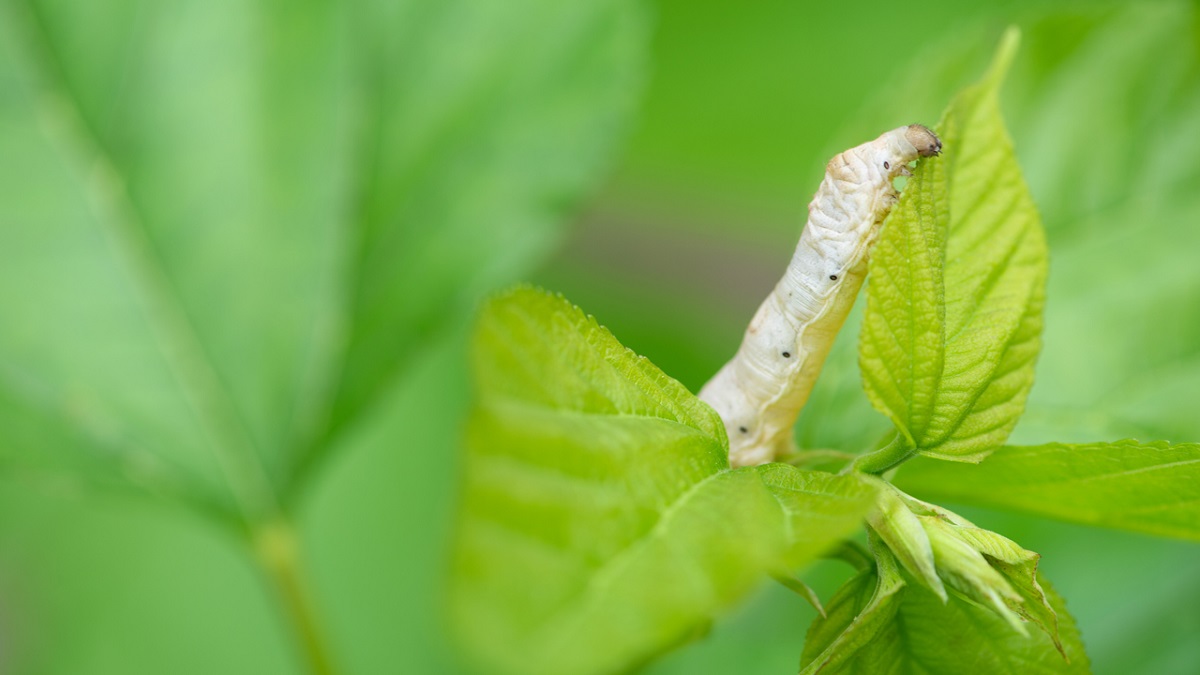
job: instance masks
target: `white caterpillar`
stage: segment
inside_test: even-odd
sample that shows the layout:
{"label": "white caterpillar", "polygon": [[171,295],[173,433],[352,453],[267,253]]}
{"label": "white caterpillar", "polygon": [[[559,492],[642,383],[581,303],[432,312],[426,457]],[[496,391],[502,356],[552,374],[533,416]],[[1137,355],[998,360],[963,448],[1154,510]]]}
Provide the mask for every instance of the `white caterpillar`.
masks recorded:
{"label": "white caterpillar", "polygon": [[826,174],[809,207],[809,218],[785,274],[760,307],[748,327],[737,354],[702,388],[699,397],[713,407],[724,421],[730,443],[730,460],[733,467],[768,463],[793,446],[793,427],[810,393],[834,339],[843,324],[866,275],[868,253],[879,232],[880,226],[899,197],[892,181],[897,175],[909,175],[907,165],[918,158],[939,154],[942,146],[937,136],[925,126],[915,124],[888,131],[875,140],[838,154],[828,163]]}

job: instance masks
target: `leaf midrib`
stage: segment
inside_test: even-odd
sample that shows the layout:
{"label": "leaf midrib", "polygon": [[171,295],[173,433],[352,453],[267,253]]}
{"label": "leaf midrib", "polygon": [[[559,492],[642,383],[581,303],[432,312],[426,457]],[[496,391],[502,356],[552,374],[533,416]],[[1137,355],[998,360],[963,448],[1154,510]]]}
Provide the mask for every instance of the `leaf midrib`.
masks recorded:
{"label": "leaf midrib", "polygon": [[1020,489],[1033,485],[1043,486],[1050,485],[1063,485],[1085,483],[1151,472],[1153,471],[1200,463],[1200,458],[1192,458],[1167,463],[1144,466],[1133,469],[1103,472],[1079,476],[1059,477],[1047,477],[1036,473],[1031,475],[1023,474],[1021,478],[1021,484],[1012,487]]}
{"label": "leaf midrib", "polygon": [[[734,472],[730,469],[723,469],[707,476],[680,494],[674,501],[661,511],[658,520],[641,535],[633,539],[592,573],[579,591],[566,598],[559,608],[544,618],[542,632],[551,631],[562,621],[573,614],[577,620],[582,616],[581,611],[593,606],[603,594],[603,589],[613,584],[622,571],[637,557],[637,553],[655,540],[663,536],[670,524],[694,497],[702,492],[707,485]],[[572,629],[559,632],[560,639],[567,639]],[[546,650],[551,652],[560,647],[550,647]]]}
{"label": "leaf midrib", "polygon": [[210,449],[224,482],[234,498],[239,515],[249,521],[273,516],[278,509],[273,488],[240,412],[204,345],[153,241],[135,199],[125,188],[128,182],[83,108],[76,93],[70,86],[63,66],[33,1],[25,0],[16,12],[17,33],[25,36],[25,49],[16,48],[27,56],[36,86],[56,95],[61,116],[48,135],[78,167],[92,165],[89,184],[80,187],[93,214],[113,247],[118,266],[123,268],[161,351],[206,437],[203,444]]}

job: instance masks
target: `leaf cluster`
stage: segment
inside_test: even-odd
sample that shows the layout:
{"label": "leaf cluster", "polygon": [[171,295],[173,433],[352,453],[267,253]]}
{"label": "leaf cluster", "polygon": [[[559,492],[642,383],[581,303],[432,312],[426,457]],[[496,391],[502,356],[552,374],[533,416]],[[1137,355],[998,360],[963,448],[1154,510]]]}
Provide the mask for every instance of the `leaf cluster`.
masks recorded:
{"label": "leaf cluster", "polygon": [[1017,33],[1008,32],[987,75],[953,100],[938,127],[946,152],[917,166],[872,256],[867,308],[858,347],[864,387],[872,403],[895,427],[880,449],[858,457],[839,475],[779,464],[731,471],[721,422],[698,400],[565,301],[529,288],[495,298],[483,313],[475,343],[478,401],[467,443],[464,502],[455,552],[454,612],[462,636],[488,664],[512,672],[606,673],[629,668],[692,636],[764,574],[785,575],[841,542],[867,518],[871,559],[836,596],[809,632],[801,672],[1089,673],[1078,631],[1057,595],[1036,570],[1037,554],[884,483],[901,466],[898,483],[922,494],[1019,509],[1066,520],[1190,538],[1200,533],[1200,492],[1189,468],[1200,461],[1200,446],[1125,442],[1015,447],[1004,444],[1023,412],[1041,342],[1047,263],[1046,238],[1000,113],[999,91],[1016,51]]}

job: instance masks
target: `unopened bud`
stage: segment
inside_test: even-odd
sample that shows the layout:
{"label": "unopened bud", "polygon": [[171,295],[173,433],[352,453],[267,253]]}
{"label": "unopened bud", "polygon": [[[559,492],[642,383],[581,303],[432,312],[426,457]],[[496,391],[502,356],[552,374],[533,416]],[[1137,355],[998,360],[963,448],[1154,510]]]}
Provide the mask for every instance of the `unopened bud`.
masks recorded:
{"label": "unopened bud", "polygon": [[868,479],[878,483],[876,506],[867,517],[868,524],[891,551],[902,567],[920,582],[935,593],[945,602],[947,597],[944,585],[936,570],[934,554],[928,537],[921,522],[905,503],[903,494],[886,482],[872,477]]}
{"label": "unopened bud", "polygon": [[1021,604],[1023,600],[1001,573],[994,569],[983,555],[956,531],[957,527],[936,516],[918,516],[931,544],[938,573],[947,584],[964,595],[992,609],[1022,635],[1029,635],[1017,613],[1010,609],[1010,604]]}
{"label": "unopened bud", "polygon": [[947,587],[992,610],[1023,635],[1029,635],[1025,622],[1033,622],[1046,631],[1062,652],[1058,636],[1057,617],[1038,581],[1037,570],[1038,554],[1027,550],[1001,535],[978,527],[966,519],[944,508],[913,498],[880,479],[878,483],[876,507],[868,517],[868,524],[905,572],[945,600]]}

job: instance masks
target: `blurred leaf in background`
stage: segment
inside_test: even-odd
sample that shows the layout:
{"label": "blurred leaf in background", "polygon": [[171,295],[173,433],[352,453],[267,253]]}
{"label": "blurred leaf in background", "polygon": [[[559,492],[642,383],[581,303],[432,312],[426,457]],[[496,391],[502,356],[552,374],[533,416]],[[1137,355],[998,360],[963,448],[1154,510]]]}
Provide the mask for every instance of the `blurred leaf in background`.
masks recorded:
{"label": "blurred leaf in background", "polygon": [[[336,657],[351,672],[388,672],[403,657],[421,672],[448,665],[436,651],[434,579],[462,393],[458,333],[481,294],[524,273],[558,241],[564,218],[610,159],[643,79],[643,10],[632,0],[313,2],[3,0],[0,13],[0,322],[0,585],[7,628],[4,668],[37,673],[294,672],[299,666],[249,563],[205,522],[255,531],[295,516],[303,487],[318,485],[302,525]],[[311,482],[326,456],[361,445],[328,481]],[[159,500],[92,502],[95,483],[123,494],[154,494]],[[210,519],[161,512],[167,502],[196,508]]]}

